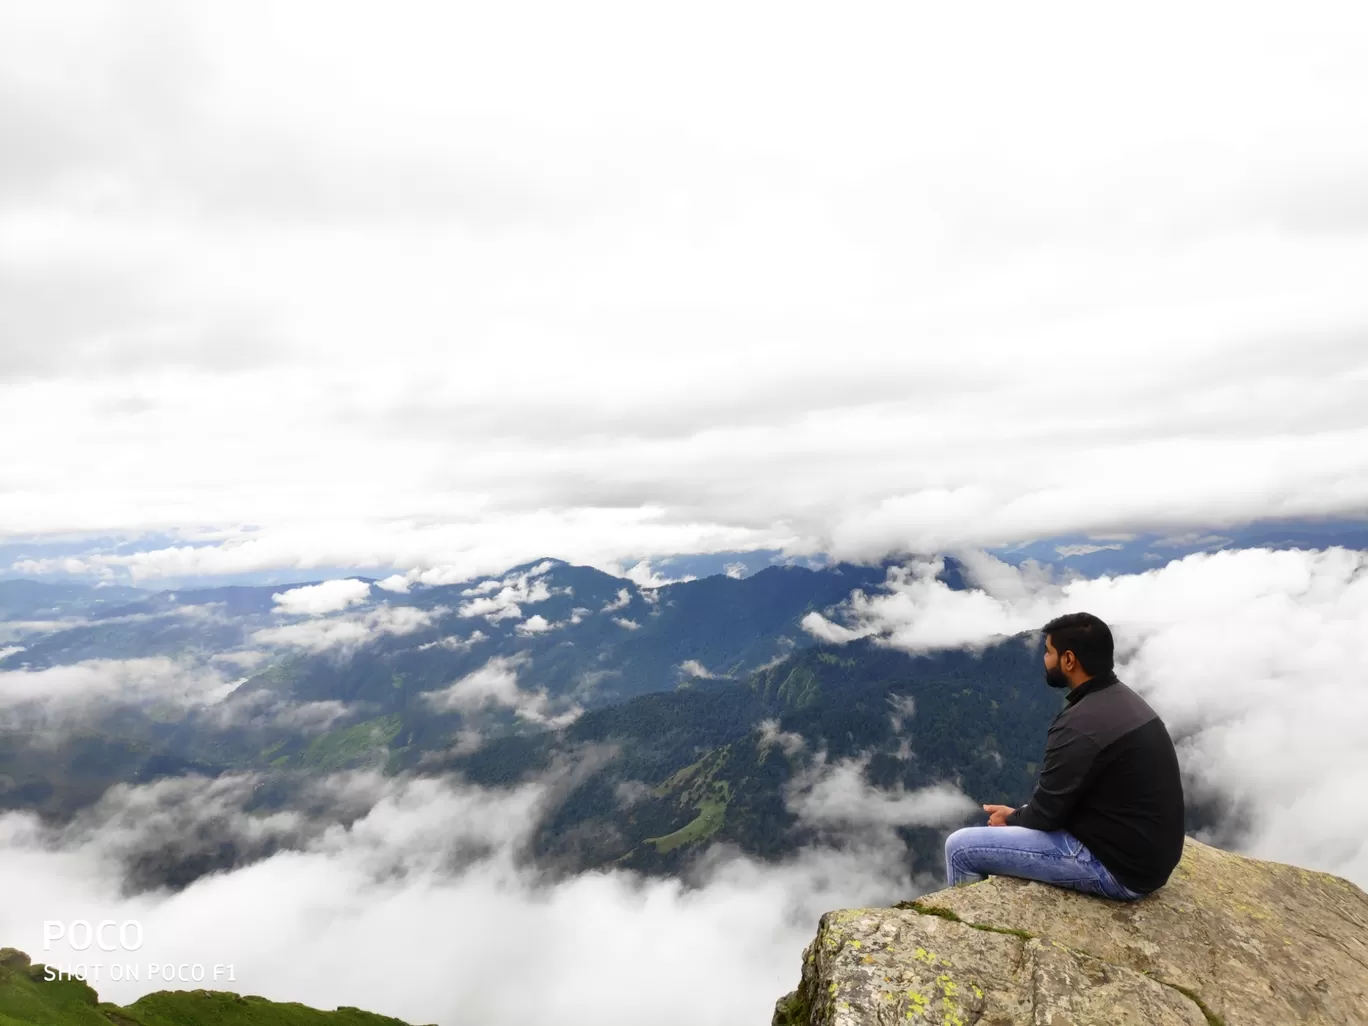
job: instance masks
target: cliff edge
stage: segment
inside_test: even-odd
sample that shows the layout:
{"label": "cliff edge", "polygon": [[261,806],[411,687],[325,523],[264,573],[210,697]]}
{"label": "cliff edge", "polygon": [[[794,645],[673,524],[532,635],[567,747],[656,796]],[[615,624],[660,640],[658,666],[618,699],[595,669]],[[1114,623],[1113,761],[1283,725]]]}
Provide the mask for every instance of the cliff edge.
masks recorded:
{"label": "cliff edge", "polygon": [[1182,860],[1164,889],[1133,903],[1114,902],[1006,877],[933,893],[897,907],[829,911],[804,954],[800,987],[777,1003],[773,1026],[922,1026],[1332,1026],[1368,1026],[1368,893],[1333,875],[1240,856],[1187,839]]}

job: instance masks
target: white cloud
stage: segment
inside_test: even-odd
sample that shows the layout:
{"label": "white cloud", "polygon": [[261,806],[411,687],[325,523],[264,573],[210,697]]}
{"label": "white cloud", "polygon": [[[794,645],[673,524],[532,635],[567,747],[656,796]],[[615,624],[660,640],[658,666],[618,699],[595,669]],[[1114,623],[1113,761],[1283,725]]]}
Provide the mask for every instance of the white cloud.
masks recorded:
{"label": "white cloud", "polygon": [[405,575],[395,574],[376,582],[375,586],[380,589],[400,594],[405,594],[410,590],[411,582]]}
{"label": "white cloud", "polygon": [[349,653],[383,635],[406,635],[428,627],[449,610],[441,606],[428,610],[407,606],[384,605],[364,613],[338,617],[314,619],[255,631],[252,635],[253,642],[266,645],[298,648],[313,652],[333,650]]}
{"label": "white cloud", "polygon": [[494,624],[501,620],[518,618],[522,617],[522,610],[516,603],[502,602],[497,597],[482,597],[462,604],[458,609],[458,615],[465,617],[483,616],[489,623]]}
{"label": "white cloud", "polygon": [[744,563],[736,562],[732,562],[724,565],[724,572],[727,577],[734,579],[740,579],[744,577],[747,568]]}
{"label": "white cloud", "polygon": [[455,711],[469,714],[490,707],[509,708],[526,720],[555,728],[563,727],[578,718],[583,711],[581,706],[551,699],[545,688],[526,690],[519,686],[518,675],[525,662],[522,657],[493,657],[480,668],[442,689],[423,693],[423,701],[439,712]]}
{"label": "white cloud", "polygon": [[[418,1022],[476,1021],[493,1026],[539,1021],[549,1007],[568,1025],[635,1026],[645,1012],[661,1026],[722,1026],[766,1019],[776,998],[793,986],[818,916],[831,908],[890,903],[916,893],[904,850],[852,846],[845,850],[815,849],[773,865],[724,855],[706,862],[691,885],[611,870],[549,882],[523,856],[537,819],[555,799],[551,781],[486,792],[441,779],[397,780],[359,774],[327,780],[318,795],[324,806],[360,805],[349,827],[285,813],[247,815],[241,811],[252,778],[175,782],[125,790],[59,835],[25,814],[0,815],[0,875],[26,881],[0,907],[0,932],[7,941],[53,963],[92,961],[60,943],[42,952],[44,920],[138,919],[146,937],[137,961],[234,963],[238,991],[328,1008],[351,1004]],[[244,868],[212,874],[177,892],[122,893],[119,866],[148,851],[164,853],[167,839],[193,837],[207,828],[225,834],[250,853],[284,841],[287,849]],[[101,998],[126,1003],[157,984],[99,983]],[[538,986],[527,988],[519,975],[530,936],[537,938]],[[598,970],[607,949],[614,951],[619,983],[605,991]],[[453,921],[481,922],[480,931],[452,930]],[[707,979],[707,988],[678,987],[680,979]]]}
{"label": "white cloud", "polygon": [[694,659],[688,659],[680,663],[678,667],[686,676],[690,677],[705,678],[710,679],[716,676],[702,663],[698,660]]}
{"label": "white cloud", "polygon": [[[186,658],[152,657],[122,660],[97,659],[39,669],[0,671],[0,725],[32,732],[32,740],[46,743],[74,730],[97,724],[112,710],[121,706],[157,706],[159,718],[171,707],[215,726],[247,725],[285,727],[309,734],[323,731],[349,710],[343,703],[334,701],[291,703],[264,689],[245,693],[237,690],[247,677],[237,675],[258,665],[265,652],[229,652],[202,662]],[[236,672],[230,677],[218,664],[227,664]]]}
{"label": "white cloud", "polygon": [[1119,543],[1103,544],[1082,543],[1069,545],[1059,545],[1055,547],[1056,553],[1063,557],[1086,555],[1102,551],[1115,550],[1120,550],[1125,547]]}
{"label": "white cloud", "polygon": [[813,611],[800,622],[804,630],[826,643],[841,644],[876,634],[893,645],[913,651],[986,644],[1002,634],[1012,634],[1039,626],[1051,617],[1041,614],[1051,606],[1051,600],[1067,593],[1062,586],[1054,585],[1033,566],[1022,570],[980,553],[960,553],[968,579],[981,587],[954,591],[936,578],[945,565],[942,559],[912,561],[905,566],[889,568],[886,593],[869,596],[858,590],[844,603],[854,627],[832,622]]}
{"label": "white cloud", "polygon": [[539,614],[535,614],[519,624],[516,629],[521,634],[535,634],[547,632],[558,627],[560,623],[554,624]]}
{"label": "white cloud", "polygon": [[539,603],[550,598],[554,593],[543,576],[553,565],[548,560],[522,573],[507,576],[501,581],[488,581],[464,590],[462,594],[475,596],[458,606],[458,615],[465,617],[483,616],[491,625],[503,619],[519,619],[523,616],[522,605]]}
{"label": "white cloud", "polygon": [[815,610],[805,615],[800,622],[802,629],[820,641],[828,643],[843,644],[865,636],[863,632],[852,630],[831,621]]}
{"label": "white cloud", "polygon": [[[106,862],[105,872],[121,861],[161,849],[164,855],[192,850],[204,834],[224,829],[236,845],[259,856],[276,843],[291,844],[309,834],[320,835],[327,827],[292,810],[243,815],[240,807],[251,799],[262,779],[256,774],[226,774],[212,779],[200,776],[169,777],[138,786],[121,783],[110,788],[93,807],[79,811],[71,821],[49,835],[56,844],[88,841],[92,827],[100,833],[99,857]],[[24,817],[16,816],[5,826],[23,828]],[[3,840],[13,842],[13,834]]]}
{"label": "white cloud", "polygon": [[[0,538],[71,532],[166,532],[174,543],[14,562],[22,574],[58,570],[139,581],[267,569],[387,568],[421,584],[458,583],[550,552],[595,566],[674,553],[768,549],[856,557],[1054,536],[1229,525],[1251,516],[1356,511],[1368,507],[1368,303],[1350,268],[1368,263],[1368,114],[1360,5],[1330,4],[1289,19],[1275,9],[1157,5],[1142,22],[1099,4],[997,11],[994,33],[971,8],[875,5],[832,18],[777,5],[701,5],[666,34],[650,9],[593,4],[425,13],[389,37],[361,9],[328,9],[330,47],[312,46],[315,9],[248,5],[14,9],[0,15],[0,120],[23,137],[0,172],[0,434],[26,442],[7,456]],[[904,867],[875,862],[881,887],[845,887],[856,860],[770,869],[730,862],[700,894],[607,873],[541,893],[508,861],[459,878],[373,878],[383,820],[421,833],[416,790],[323,848],[215,878],[170,899],[119,900],[92,844],[57,853],[28,849],[11,815],[0,876],[34,882],[0,907],[0,932],[17,938],[56,909],[150,909],[168,951],[228,952],[272,995],[383,1007],[415,1020],[528,1021],[547,1007],[593,1010],[597,1021],[761,1021],[792,980],[816,910],[897,895]],[[1185,735],[1186,764],[1254,811],[1254,850],[1367,878],[1352,809],[1363,793],[1363,573],[1329,557],[1233,557],[1083,586],[979,567],[985,590],[956,595],[909,570],[890,596],[851,600],[849,622],[911,649],[990,641],[1080,602],[1123,621],[1129,674]],[[519,798],[437,795],[441,822],[516,816]],[[530,935],[543,938],[551,976],[535,989],[507,985]],[[349,617],[299,624],[326,646],[360,643],[375,625]],[[606,1010],[595,962],[608,946],[634,959]],[[444,923],[467,918],[493,924],[452,953]],[[79,676],[42,681],[55,695],[105,693]],[[830,642],[851,638],[819,616],[806,629]],[[522,617],[516,596],[472,615]],[[372,72],[358,90],[352,54],[365,51]],[[683,976],[712,980],[706,994],[680,991]],[[271,416],[243,417],[243,396]]]}
{"label": "white cloud", "polygon": [[227,664],[241,670],[250,670],[258,666],[269,657],[269,653],[263,650],[253,649],[242,649],[216,653],[210,657],[210,662]]}
{"label": "white cloud", "polygon": [[634,780],[624,780],[618,782],[614,788],[614,793],[620,807],[626,808],[631,807],[649,798],[654,794],[655,790],[652,786],[643,782]]}
{"label": "white cloud", "polygon": [[514,603],[499,602],[497,598],[477,598],[467,602],[462,602],[457,612],[461,617],[483,617],[493,625],[502,620],[515,620],[523,615],[523,610]]}
{"label": "white cloud", "polygon": [[0,642],[9,642],[24,639],[32,635],[49,633],[82,625],[88,621],[74,617],[60,620],[47,620],[43,621],[31,620],[13,620],[0,622]]}
{"label": "white cloud", "polygon": [[603,567],[604,571],[628,579],[639,588],[645,590],[657,589],[669,584],[697,580],[696,575],[685,575],[678,577],[668,577],[653,569],[649,560],[640,560],[624,570],[616,562]]}
{"label": "white cloud", "polygon": [[915,715],[915,699],[910,695],[891,694],[887,697],[890,708],[890,720],[893,732],[897,734],[902,733],[905,723]]}
{"label": "white cloud", "polygon": [[285,704],[274,709],[270,713],[269,720],[274,726],[294,729],[307,736],[327,731],[340,719],[351,711],[345,703],[335,700],[320,700],[299,703]]}
{"label": "white cloud", "polygon": [[450,636],[431,642],[426,643],[418,646],[418,650],[422,651],[437,647],[449,649],[455,651],[465,651],[482,641],[488,640],[488,636],[481,631],[475,629],[470,636],[463,638],[456,636]]}
{"label": "white cloud", "polygon": [[630,590],[624,587],[618,590],[616,598],[604,604],[601,608],[600,612],[613,612],[624,608],[630,604],[632,596]]}
{"label": "white cloud", "polygon": [[370,584],[365,581],[350,579],[334,579],[314,585],[300,587],[274,594],[272,598],[281,611],[288,614],[298,614],[316,616],[339,611],[366,600],[370,592]]}
{"label": "white cloud", "polygon": [[762,671],[777,665],[789,657],[797,645],[794,639],[782,634],[777,639],[777,653],[768,660],[752,668],[751,673]]}
{"label": "white cloud", "polygon": [[890,572],[890,593],[852,598],[851,621],[885,643],[915,651],[947,646],[987,644],[1000,637],[1036,629],[1063,612],[1086,610],[1107,620],[1117,638],[1121,675],[1152,702],[1178,740],[1189,787],[1196,795],[1225,798],[1246,817],[1250,828],[1241,843],[1253,854],[1337,873],[1368,884],[1368,841],[1356,820],[1341,813],[1368,789],[1368,766],[1361,753],[1368,732],[1368,646],[1368,553],[1335,548],[1322,551],[1234,550],[1195,554],[1148,572],[1057,584],[980,555],[969,560],[979,588],[955,592],[934,579],[934,564]]}
{"label": "white cloud", "polygon": [[633,631],[640,629],[641,624],[629,618],[617,617],[613,617],[612,622],[626,629]]}
{"label": "white cloud", "polygon": [[[1344,268],[1368,262],[1362,183],[1368,155],[1360,6],[1327,5],[1292,28],[1274,11],[1156,7],[1143,25],[1098,4],[1000,13],[991,39],[969,9],[876,4],[839,22],[775,5],[696,8],[688,26],[594,2],[487,11],[474,26],[435,6],[415,17],[415,31],[383,41],[359,12],[330,11],[330,50],[306,48],[316,11],[275,11],[266,31],[251,6],[0,14],[3,117],[31,137],[0,183],[0,305],[6,312],[0,434],[31,441],[8,466],[0,535],[165,530],[176,543],[63,557],[74,571],[147,580],[270,568],[385,567],[427,583],[452,583],[551,553],[595,566],[678,553],[777,549],[853,556],[1059,535],[1229,523],[1255,515],[1361,511],[1368,502],[1366,300]],[[358,93],[346,52],[368,51],[370,89]],[[50,67],[82,67],[80,82],[50,76]],[[242,418],[244,394],[272,416]],[[1062,372],[1075,402],[1056,398]],[[469,99],[494,91],[498,110]]]}
{"label": "white cloud", "polygon": [[502,586],[502,582],[495,578],[482,581],[463,590],[461,595],[468,596],[484,596],[490,593],[498,590]]}
{"label": "white cloud", "polygon": [[942,783],[911,791],[900,789],[889,791],[873,787],[863,777],[868,758],[844,760],[828,765],[824,753],[819,753],[808,770],[792,780],[787,797],[787,805],[801,820],[814,826],[849,831],[869,829],[884,831],[903,826],[927,826],[948,827],[962,825],[968,816],[978,811],[980,807],[953,785]]}
{"label": "white cloud", "polygon": [[778,745],[786,755],[793,756],[804,750],[806,743],[802,735],[794,732],[786,732],[781,730],[777,719],[765,719],[758,726],[760,737],[759,746],[762,750],[770,745]]}
{"label": "white cloud", "polygon": [[325,700],[302,702],[289,701],[266,689],[258,689],[244,693],[240,691],[205,711],[207,719],[218,726],[266,726],[291,729],[306,735],[318,734],[330,729],[333,724],[351,711],[345,703],[337,700]]}
{"label": "white cloud", "polygon": [[[170,620],[174,618],[203,621],[224,619],[222,603],[207,603],[194,605],[183,605],[154,612],[144,612],[105,616],[95,620],[77,616],[65,617],[58,620],[18,620],[0,621],[0,642],[22,640],[33,636],[91,626],[97,624],[102,627]],[[175,601],[175,594],[170,594],[168,600]]]}
{"label": "white cloud", "polygon": [[1153,543],[1153,547],[1160,548],[1170,548],[1199,546],[1207,548],[1219,548],[1230,543],[1232,539],[1224,536],[1193,531],[1160,538]]}
{"label": "white cloud", "polygon": [[164,703],[186,709],[211,705],[228,695],[238,683],[211,666],[163,657],[122,660],[98,659],[40,669],[0,671],[0,725],[59,728],[94,719],[113,706]]}

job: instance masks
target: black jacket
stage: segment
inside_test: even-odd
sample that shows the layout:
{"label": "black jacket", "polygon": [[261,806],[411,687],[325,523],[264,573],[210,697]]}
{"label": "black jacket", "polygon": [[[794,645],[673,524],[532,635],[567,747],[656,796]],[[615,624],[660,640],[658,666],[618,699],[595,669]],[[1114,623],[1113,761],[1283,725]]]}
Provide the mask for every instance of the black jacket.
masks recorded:
{"label": "black jacket", "polygon": [[1117,880],[1133,890],[1147,893],[1163,886],[1182,855],[1184,833],[1183,792],[1175,749],[1162,720],[1141,697],[1110,673],[1095,677],[1070,691],[1067,704],[1049,728],[1042,774],[1030,801],[1007,817],[1007,824],[1043,830],[1067,830],[1084,843]]}

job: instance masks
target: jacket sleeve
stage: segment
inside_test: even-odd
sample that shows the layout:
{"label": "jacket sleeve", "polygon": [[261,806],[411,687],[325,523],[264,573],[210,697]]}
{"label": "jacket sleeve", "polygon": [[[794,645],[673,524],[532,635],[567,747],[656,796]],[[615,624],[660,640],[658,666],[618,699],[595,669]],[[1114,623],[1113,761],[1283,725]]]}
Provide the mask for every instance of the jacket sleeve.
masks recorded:
{"label": "jacket sleeve", "polygon": [[1082,793],[1099,753],[1098,745],[1086,736],[1068,727],[1051,729],[1048,737],[1043,766],[1038,783],[1029,801],[1007,817],[1006,824],[1048,831],[1062,829],[1070,812]]}

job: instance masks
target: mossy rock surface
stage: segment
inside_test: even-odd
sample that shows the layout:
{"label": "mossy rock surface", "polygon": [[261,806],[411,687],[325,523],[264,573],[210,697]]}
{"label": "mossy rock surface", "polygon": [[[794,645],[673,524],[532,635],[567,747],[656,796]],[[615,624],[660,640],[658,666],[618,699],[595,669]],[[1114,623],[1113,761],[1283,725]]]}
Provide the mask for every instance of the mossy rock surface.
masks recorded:
{"label": "mossy rock surface", "polygon": [[804,958],[799,989],[778,1002],[774,1023],[789,1026],[857,1026],[913,1023],[941,1026],[1141,1026],[1365,1026],[1368,1022],[1368,895],[1344,879],[1295,867],[1243,857],[1188,839],[1182,862],[1165,888],[1134,903],[1113,902],[1013,878],[995,877],[979,884],[937,892],[897,908],[842,910],[826,914]]}

